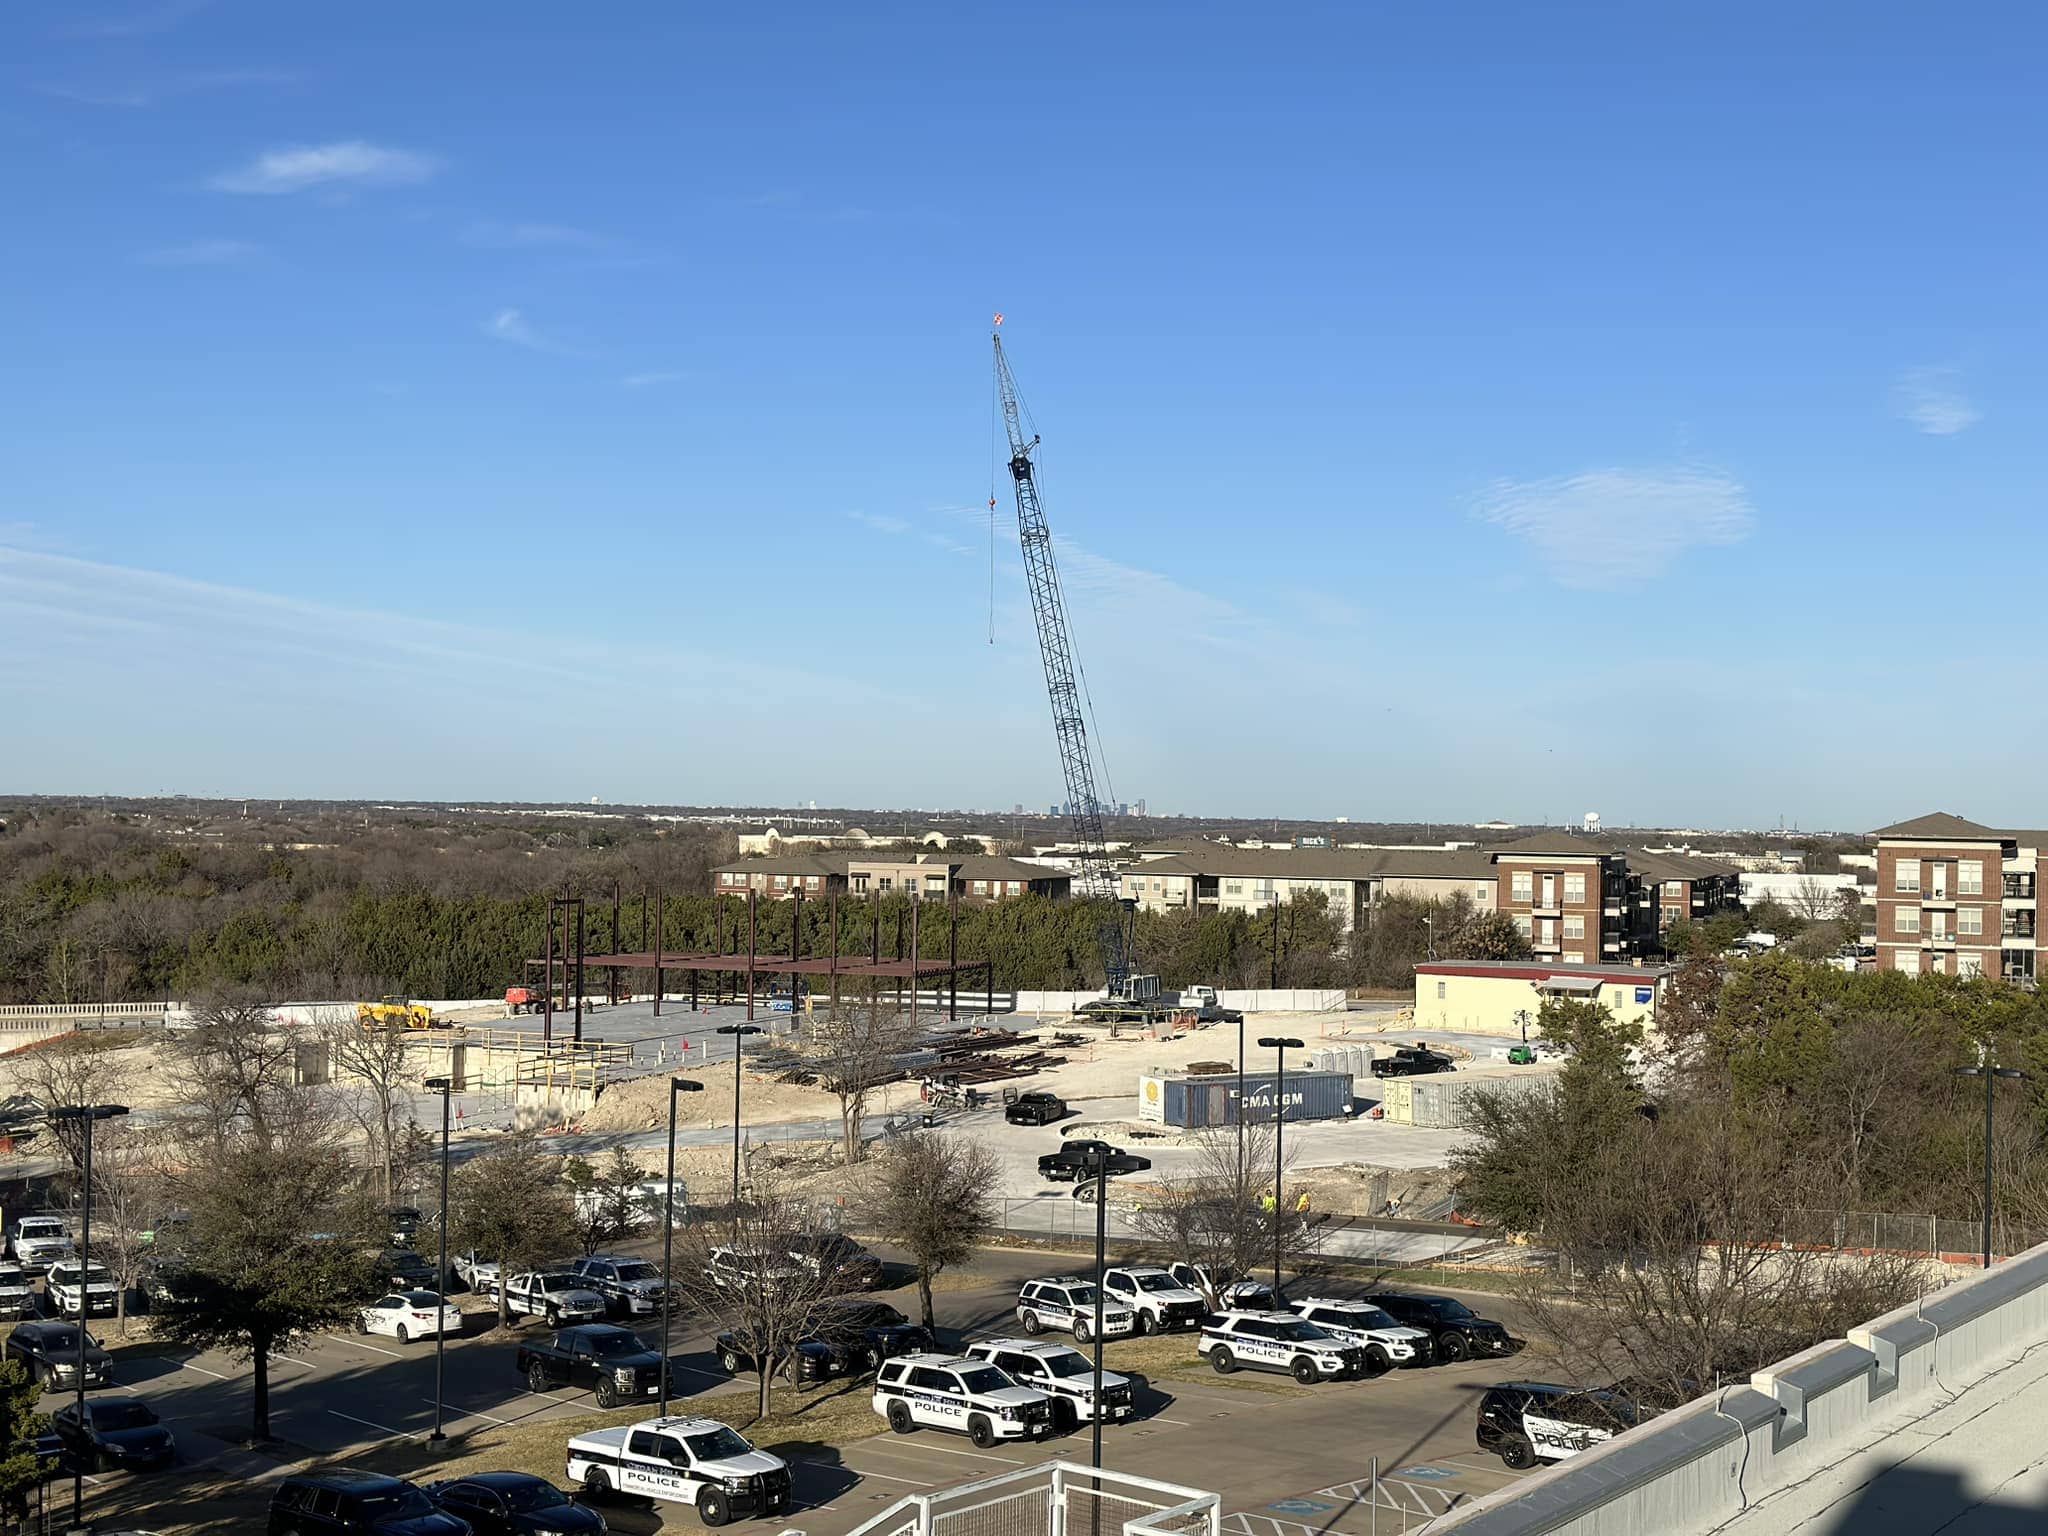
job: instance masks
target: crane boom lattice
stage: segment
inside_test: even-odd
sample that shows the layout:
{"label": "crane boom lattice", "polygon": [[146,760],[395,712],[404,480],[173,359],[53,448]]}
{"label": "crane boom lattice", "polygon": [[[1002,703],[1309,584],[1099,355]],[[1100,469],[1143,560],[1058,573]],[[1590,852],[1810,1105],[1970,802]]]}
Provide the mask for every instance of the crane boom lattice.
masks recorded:
{"label": "crane boom lattice", "polygon": [[1009,465],[1016,497],[1020,541],[1061,760],[1066,796],[1066,810],[1078,852],[1078,886],[1093,894],[1110,894],[1114,889],[1080,687],[1078,683],[1070,631],[1050,531],[1039,501],[1032,455],[1039,436],[1024,437],[1016,386],[998,333],[994,339],[995,371],[1010,450]]}

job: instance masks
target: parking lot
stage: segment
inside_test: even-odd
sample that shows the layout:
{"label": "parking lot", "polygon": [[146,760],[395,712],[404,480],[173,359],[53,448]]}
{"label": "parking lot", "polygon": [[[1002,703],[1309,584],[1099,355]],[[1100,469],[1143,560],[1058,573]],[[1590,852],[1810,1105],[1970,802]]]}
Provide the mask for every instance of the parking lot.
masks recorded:
{"label": "parking lot", "polygon": [[[1418,1523],[1516,1476],[1474,1448],[1472,1429],[1477,1394],[1487,1384],[1519,1373],[1514,1363],[1498,1360],[1391,1373],[1374,1379],[1301,1387],[1276,1375],[1155,1379],[1132,1421],[1104,1429],[1105,1462],[1119,1469],[1222,1492],[1233,1536],[1369,1536],[1376,1499],[1380,1519]],[[434,1345],[340,1333],[317,1336],[301,1355],[272,1364],[272,1432],[304,1455],[341,1458],[401,1439],[425,1439],[434,1423]],[[798,1507],[791,1521],[813,1536],[837,1536],[898,1497],[1053,1458],[1088,1459],[1087,1429],[1040,1443],[1006,1442],[983,1449],[936,1430],[893,1436],[875,1419],[876,1435],[842,1446],[799,1444],[780,1447],[794,1465]],[[251,1388],[249,1363],[213,1353],[123,1354],[117,1357],[115,1388],[145,1397],[177,1434],[187,1463],[218,1457],[247,1430]],[[444,1424],[451,1438],[485,1426],[540,1426],[591,1414],[596,1407],[586,1391],[528,1392],[514,1367],[518,1338],[544,1326],[525,1322],[510,1336],[470,1334],[447,1343]],[[986,1337],[1012,1332],[1014,1294],[1024,1280],[1072,1267],[1061,1257],[991,1250],[938,1293],[939,1323],[954,1338]],[[675,1343],[679,1404],[743,1427],[752,1410],[753,1378],[734,1382],[717,1367],[702,1320],[678,1318]],[[611,1511],[615,1528],[636,1531],[698,1529],[692,1510]],[[1474,1306],[1519,1329],[1512,1307],[1472,1297]],[[879,1294],[914,1313],[914,1292],[904,1287]],[[639,1332],[658,1341],[659,1326],[643,1320]],[[1106,1360],[1114,1369],[1122,1345],[1111,1343]],[[1193,1363],[1194,1337],[1181,1338]],[[560,1463],[537,1469],[561,1477]]]}

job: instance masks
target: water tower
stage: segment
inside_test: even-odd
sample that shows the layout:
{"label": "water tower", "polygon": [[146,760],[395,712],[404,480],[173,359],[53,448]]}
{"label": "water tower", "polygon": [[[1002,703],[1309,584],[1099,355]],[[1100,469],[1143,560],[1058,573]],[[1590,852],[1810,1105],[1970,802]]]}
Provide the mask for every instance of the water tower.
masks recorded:
{"label": "water tower", "polygon": [[1599,833],[1601,817],[1598,812],[1587,812],[1583,818],[1583,831],[1590,836]]}

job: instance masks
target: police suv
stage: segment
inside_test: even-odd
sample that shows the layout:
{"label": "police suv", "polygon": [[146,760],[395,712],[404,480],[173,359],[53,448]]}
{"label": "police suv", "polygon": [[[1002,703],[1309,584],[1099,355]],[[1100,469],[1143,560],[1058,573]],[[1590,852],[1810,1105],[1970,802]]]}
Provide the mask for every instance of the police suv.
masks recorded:
{"label": "police suv", "polygon": [[1024,1339],[980,1340],[968,1346],[967,1354],[996,1366],[1019,1385],[1041,1391],[1052,1400],[1055,1427],[1064,1430],[1099,1417],[1108,1423],[1128,1419],[1134,1411],[1134,1381],[1118,1372],[1103,1370],[1100,1415],[1093,1385],[1093,1364],[1088,1356],[1068,1345]]}
{"label": "police suv", "polygon": [[1138,1332],[1147,1334],[1182,1328],[1200,1327],[1210,1308],[1201,1293],[1188,1288],[1159,1266],[1127,1266],[1105,1269],[1102,1285],[1109,1298],[1126,1304],[1136,1315]]}
{"label": "police suv", "polygon": [[1366,1374],[1369,1368],[1364,1347],[1338,1338],[1288,1311],[1230,1311],[1206,1319],[1196,1348],[1220,1375],[1241,1367],[1288,1373],[1302,1384]]}
{"label": "police suv", "polygon": [[[1059,1276],[1027,1282],[1020,1291],[1016,1314],[1025,1333],[1036,1334],[1047,1328],[1069,1330],[1079,1341],[1088,1342],[1093,1336],[1097,1291],[1093,1282],[1074,1276]],[[1120,1302],[1104,1295],[1102,1313],[1103,1337],[1107,1339],[1131,1334],[1136,1324],[1133,1312]]]}
{"label": "police suv", "polygon": [[1533,1466],[1539,1458],[1552,1461],[1568,1459],[1635,1425],[1642,1415],[1639,1407],[1614,1391],[1578,1389],[1550,1383],[1519,1381],[1499,1384],[1486,1390],[1477,1410],[1476,1440],[1480,1449],[1497,1453],[1508,1467],[1519,1470]]}
{"label": "police suv", "polygon": [[593,1431],[569,1440],[566,1456],[567,1479],[595,1499],[615,1492],[692,1505],[705,1526],[719,1527],[735,1516],[786,1514],[790,1504],[792,1477],[786,1461],[757,1449],[725,1423],[706,1418],[674,1416]]}
{"label": "police suv", "polygon": [[1044,1392],[1019,1386],[1000,1370],[981,1359],[922,1353],[896,1357],[881,1365],[871,1402],[874,1412],[885,1418],[893,1431],[903,1435],[926,1425],[965,1433],[976,1447],[985,1448],[1000,1440],[1043,1437],[1053,1430],[1052,1401]]}
{"label": "police suv", "polygon": [[1377,1373],[1392,1366],[1413,1367],[1428,1365],[1436,1358],[1433,1341],[1428,1331],[1400,1324],[1389,1314],[1367,1302],[1328,1298],[1309,1298],[1288,1303],[1293,1313],[1340,1339],[1361,1346],[1365,1351],[1369,1368]]}

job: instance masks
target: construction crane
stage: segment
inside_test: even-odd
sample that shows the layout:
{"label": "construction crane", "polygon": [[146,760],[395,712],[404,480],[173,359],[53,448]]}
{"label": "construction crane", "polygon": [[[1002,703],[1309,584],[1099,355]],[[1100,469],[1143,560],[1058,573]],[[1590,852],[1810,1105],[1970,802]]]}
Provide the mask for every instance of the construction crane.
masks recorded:
{"label": "construction crane", "polygon": [[[1010,450],[1008,466],[1014,485],[1020,540],[1065,783],[1066,809],[1076,846],[1076,889],[1089,894],[1114,895],[1118,886],[1108,855],[1070,630],[1051,535],[1039,500],[1032,454],[1041,440],[1036,432],[1026,441],[1016,385],[1005,354],[999,330],[993,334],[995,377]],[[1111,997],[1120,996],[1129,972],[1129,906],[1100,935]]]}

